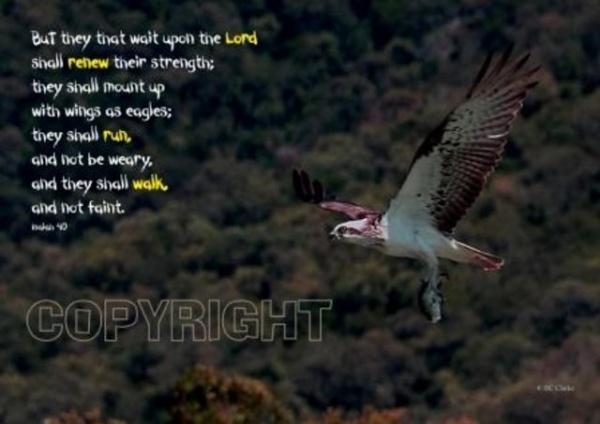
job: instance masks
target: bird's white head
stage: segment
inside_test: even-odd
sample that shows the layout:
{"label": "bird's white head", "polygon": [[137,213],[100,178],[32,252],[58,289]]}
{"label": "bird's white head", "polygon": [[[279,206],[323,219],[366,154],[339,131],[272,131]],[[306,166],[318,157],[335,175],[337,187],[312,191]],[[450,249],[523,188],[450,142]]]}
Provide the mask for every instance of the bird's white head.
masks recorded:
{"label": "bird's white head", "polygon": [[381,243],[382,239],[377,223],[375,223],[369,219],[365,218],[363,219],[348,221],[337,225],[329,235],[331,239],[333,239],[368,247],[372,247]]}

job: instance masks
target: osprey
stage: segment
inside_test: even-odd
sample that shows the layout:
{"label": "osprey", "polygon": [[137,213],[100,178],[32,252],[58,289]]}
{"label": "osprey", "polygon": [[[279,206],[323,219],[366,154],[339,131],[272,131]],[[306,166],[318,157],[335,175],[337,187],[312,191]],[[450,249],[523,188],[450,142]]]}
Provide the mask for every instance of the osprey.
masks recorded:
{"label": "osprey", "polygon": [[457,241],[452,236],[454,228],[479,195],[487,178],[500,160],[509,132],[528,90],[537,85],[536,75],[540,67],[529,68],[525,66],[529,58],[529,52],[510,63],[511,47],[504,54],[488,56],[462,102],[450,112],[426,138],[417,150],[403,184],[384,213],[349,202],[327,198],[322,184],[317,180],[312,180],[304,170],[293,170],[293,182],[296,194],[302,201],[316,204],[323,209],[347,215],[351,220],[337,225],[330,234],[331,238],[375,249],[387,255],[412,258],[425,262],[428,271],[419,291],[419,308],[433,322],[440,321],[443,298],[440,292],[440,274],[438,266],[440,258],[476,265],[486,271],[499,270],[504,262],[502,258]]}

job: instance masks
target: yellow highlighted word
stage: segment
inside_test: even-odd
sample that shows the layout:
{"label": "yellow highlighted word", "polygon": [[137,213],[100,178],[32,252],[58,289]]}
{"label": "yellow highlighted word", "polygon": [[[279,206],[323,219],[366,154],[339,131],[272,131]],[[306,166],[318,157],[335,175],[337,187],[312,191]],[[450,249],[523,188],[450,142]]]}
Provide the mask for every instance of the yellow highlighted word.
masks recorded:
{"label": "yellow highlighted word", "polygon": [[108,130],[103,130],[102,135],[103,141],[107,141],[118,142],[116,143],[122,142],[127,144],[131,142],[132,140],[131,136],[129,135],[127,131],[123,130],[118,130],[114,131]]}
{"label": "yellow highlighted word", "polygon": [[225,44],[232,44],[236,45],[251,44],[257,45],[258,43],[257,33],[258,32],[254,31],[251,33],[229,34],[227,31],[225,34]]}
{"label": "yellow highlighted word", "polygon": [[132,180],[133,189],[137,191],[169,191],[169,186],[163,182],[162,177],[160,177],[156,174],[152,173],[149,179],[142,179]]}
{"label": "yellow highlighted word", "polygon": [[67,62],[69,69],[75,68],[76,69],[108,69],[109,65],[109,58],[95,58],[83,57],[79,58],[73,57],[68,57]]}

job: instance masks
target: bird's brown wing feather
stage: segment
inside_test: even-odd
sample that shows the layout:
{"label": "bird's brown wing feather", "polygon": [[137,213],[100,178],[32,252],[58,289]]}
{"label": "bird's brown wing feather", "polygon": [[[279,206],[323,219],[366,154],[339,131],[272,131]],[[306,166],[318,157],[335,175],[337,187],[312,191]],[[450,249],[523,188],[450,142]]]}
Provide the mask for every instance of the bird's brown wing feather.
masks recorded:
{"label": "bird's brown wing feather", "polygon": [[304,202],[315,204],[325,210],[332,211],[344,214],[353,219],[361,219],[374,216],[379,216],[380,213],[371,209],[355,204],[351,202],[327,199],[324,188],[321,182],[317,180],[311,180],[310,176],[303,170],[299,170],[293,169],[293,184],[297,197]]}
{"label": "bird's brown wing feather", "polygon": [[450,233],[479,195],[487,178],[500,160],[509,132],[528,90],[537,84],[536,74],[540,67],[527,69],[525,65],[530,57],[526,54],[509,64],[510,49],[502,55],[487,58],[464,99],[429,135],[417,150],[404,184],[391,203],[387,213],[390,219],[426,219],[443,232]]}

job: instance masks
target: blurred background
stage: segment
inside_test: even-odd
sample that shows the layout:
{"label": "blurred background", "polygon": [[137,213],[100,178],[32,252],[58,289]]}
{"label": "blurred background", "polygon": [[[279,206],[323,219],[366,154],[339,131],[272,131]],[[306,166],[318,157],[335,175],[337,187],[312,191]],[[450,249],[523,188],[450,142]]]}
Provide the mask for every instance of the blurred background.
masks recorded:
{"label": "blurred background", "polygon": [[[117,422],[264,423],[272,422],[351,423],[595,423],[600,415],[600,219],[600,31],[600,4],[590,0],[333,1],[119,1],[73,2],[1,1],[0,110],[0,422],[13,423]],[[67,193],[35,194],[28,182],[44,171],[30,166],[31,155],[44,151],[31,140],[33,124],[46,128],[87,127],[80,121],[34,121],[29,109],[47,98],[31,93],[31,78],[60,81],[74,74],[31,71],[31,56],[49,55],[57,49],[31,47],[30,29],[143,33],[151,29],[164,33],[257,31],[259,44],[242,48],[189,46],[176,49],[172,56],[210,55],[216,60],[214,72],[113,72],[110,78],[125,81],[139,77],[168,84],[162,102],[173,108],[174,119],[110,121],[132,133],[134,142],[122,151],[150,153],[171,191],[155,194],[128,192],[114,195],[127,207],[127,215],[69,217],[69,231],[44,234],[30,231],[30,205],[43,198],[76,199]],[[356,247],[329,243],[325,233],[341,220],[296,201],[291,186],[291,168],[302,166],[342,198],[383,209],[400,186],[417,145],[461,99],[488,53],[515,42],[517,54],[529,50],[543,69],[540,85],[530,94],[510,136],[504,160],[457,231],[458,238],[506,258],[502,272],[488,274],[466,266],[448,264],[445,319],[437,325],[428,324],[415,307],[421,265]],[[77,342],[64,337],[49,344],[37,341],[26,331],[25,314],[38,299],[53,299],[64,305],[75,299],[103,300],[112,298],[251,300],[333,299],[333,309],[325,314],[323,341],[276,341],[147,342],[146,326],[138,325],[120,334],[118,342]],[[58,98],[55,104],[146,105],[145,97],[96,96]],[[160,48],[122,49],[121,54],[158,55]],[[545,383],[573,387],[570,392],[537,390]]]}

